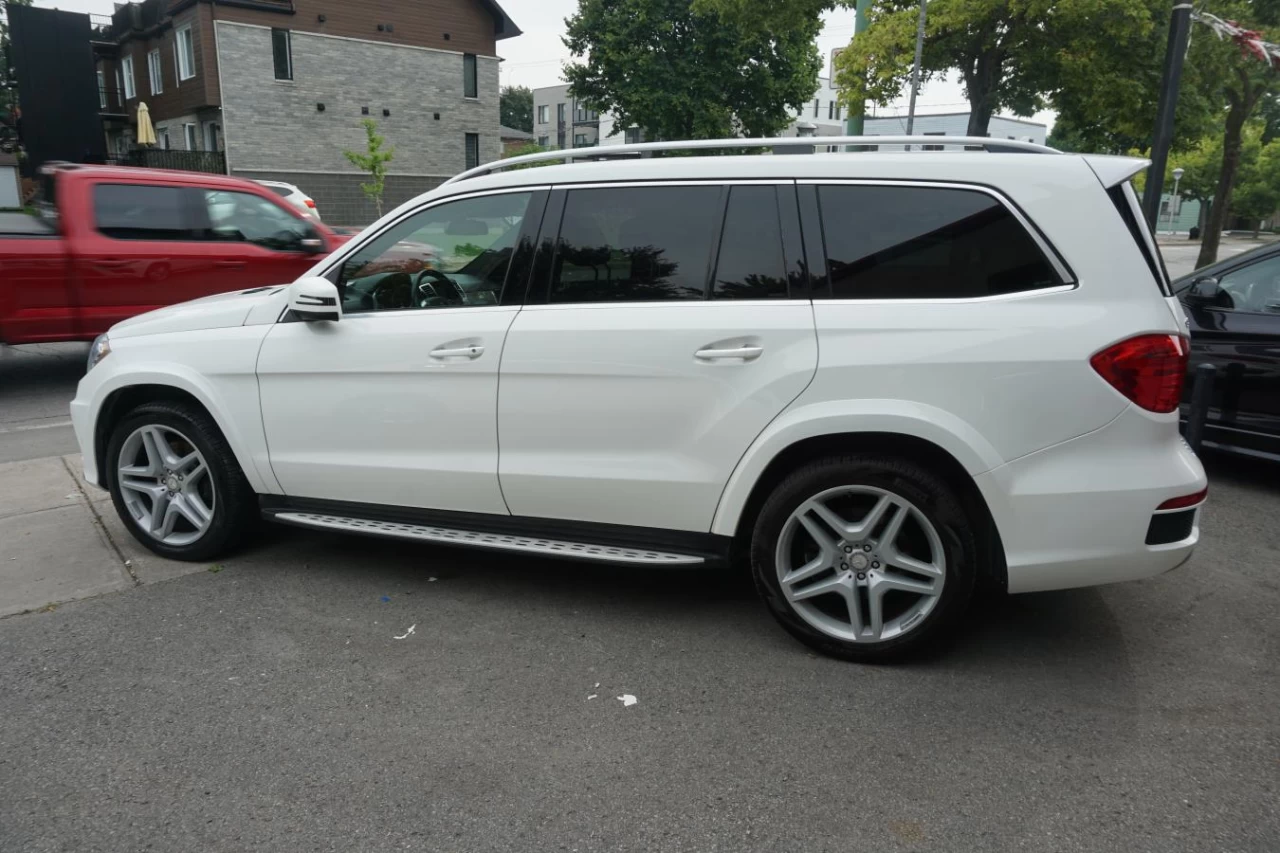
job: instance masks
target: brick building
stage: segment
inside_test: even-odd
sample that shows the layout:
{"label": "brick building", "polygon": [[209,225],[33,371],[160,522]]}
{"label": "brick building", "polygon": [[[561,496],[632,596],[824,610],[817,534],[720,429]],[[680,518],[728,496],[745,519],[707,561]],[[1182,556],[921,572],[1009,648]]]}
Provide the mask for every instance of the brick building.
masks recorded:
{"label": "brick building", "polygon": [[521,33],[495,0],[216,0],[147,0],[120,5],[109,22],[95,27],[94,43],[102,112],[110,150],[119,154],[134,144],[138,102],[147,102],[160,148],[207,152],[232,175],[293,182],[314,198],[329,222],[367,224],[375,214],[358,186],[365,178],[343,158],[343,149],[365,150],[364,117],[373,118],[395,153],[387,179],[384,208],[428,190],[466,167],[500,157],[498,62],[495,42]]}

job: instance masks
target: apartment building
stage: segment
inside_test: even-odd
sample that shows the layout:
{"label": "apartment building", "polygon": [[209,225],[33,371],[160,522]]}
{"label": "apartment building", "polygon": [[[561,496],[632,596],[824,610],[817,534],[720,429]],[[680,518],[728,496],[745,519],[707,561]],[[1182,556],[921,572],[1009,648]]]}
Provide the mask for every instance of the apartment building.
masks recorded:
{"label": "apartment building", "polygon": [[386,183],[386,207],[426,191],[457,172],[501,156],[497,42],[521,33],[496,0],[345,0],[144,0],[119,5],[111,20],[96,27],[93,41],[104,125],[111,151],[124,151],[135,142],[137,105],[146,102],[157,134],[157,147],[220,154],[230,175],[293,182],[314,198],[331,221],[361,224],[372,219],[373,210],[358,186],[366,178],[343,157],[343,149],[365,150],[364,118],[373,118],[395,154]]}

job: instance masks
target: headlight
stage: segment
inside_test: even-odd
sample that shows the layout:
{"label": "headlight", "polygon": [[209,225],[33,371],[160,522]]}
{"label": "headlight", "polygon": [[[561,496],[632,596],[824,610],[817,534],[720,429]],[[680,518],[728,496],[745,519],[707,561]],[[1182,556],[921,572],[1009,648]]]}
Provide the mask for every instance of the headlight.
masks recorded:
{"label": "headlight", "polygon": [[91,345],[87,362],[87,370],[90,370],[105,358],[111,351],[108,335],[104,333],[96,338]]}

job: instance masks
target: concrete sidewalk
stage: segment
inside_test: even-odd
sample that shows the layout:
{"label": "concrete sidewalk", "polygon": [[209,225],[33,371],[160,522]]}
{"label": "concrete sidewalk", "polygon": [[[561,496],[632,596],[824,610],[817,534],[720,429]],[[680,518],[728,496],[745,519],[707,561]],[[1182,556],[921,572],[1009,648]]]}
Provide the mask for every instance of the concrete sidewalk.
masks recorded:
{"label": "concrete sidewalk", "polygon": [[79,454],[0,464],[0,617],[50,608],[64,602],[106,594],[207,569],[205,565],[164,560],[139,546],[118,518],[108,493],[82,482]]}

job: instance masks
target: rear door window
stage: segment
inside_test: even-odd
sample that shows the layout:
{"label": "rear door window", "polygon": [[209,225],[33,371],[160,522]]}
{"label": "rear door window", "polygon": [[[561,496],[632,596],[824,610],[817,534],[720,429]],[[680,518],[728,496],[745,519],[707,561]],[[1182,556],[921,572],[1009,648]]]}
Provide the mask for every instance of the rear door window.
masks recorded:
{"label": "rear door window", "polygon": [[108,237],[121,240],[185,241],[194,239],[190,225],[184,188],[152,185],[100,184],[93,188],[93,204],[95,224],[98,231]]}
{"label": "rear door window", "polygon": [[638,301],[705,300],[711,257],[722,206],[721,186],[687,186],[599,188],[570,190],[567,195],[549,293],[551,303],[585,303]]}
{"label": "rear door window", "polygon": [[835,185],[819,187],[822,226],[832,298],[858,299],[974,298],[1037,290],[1065,283],[1018,218],[995,197],[977,190],[909,186]]}
{"label": "rear door window", "polygon": [[787,298],[788,292],[777,188],[773,186],[735,186],[730,191],[713,283],[713,299],[756,299]]}

